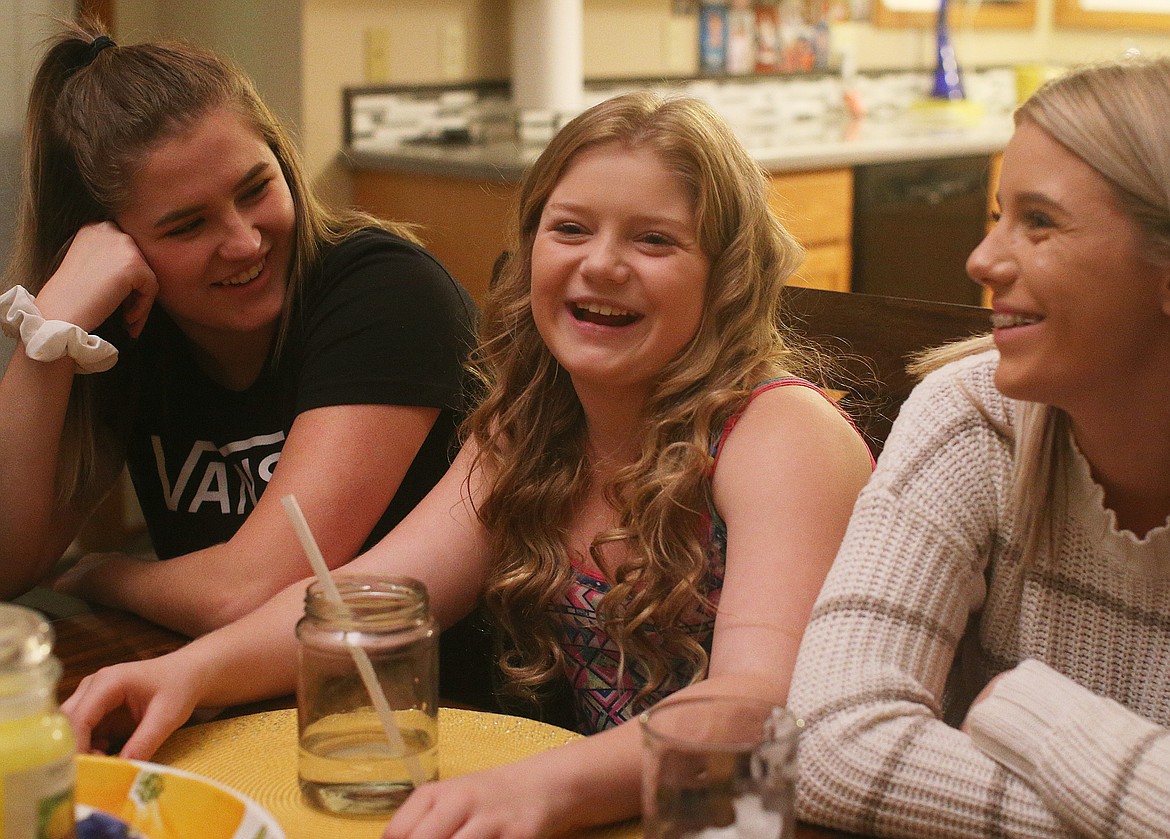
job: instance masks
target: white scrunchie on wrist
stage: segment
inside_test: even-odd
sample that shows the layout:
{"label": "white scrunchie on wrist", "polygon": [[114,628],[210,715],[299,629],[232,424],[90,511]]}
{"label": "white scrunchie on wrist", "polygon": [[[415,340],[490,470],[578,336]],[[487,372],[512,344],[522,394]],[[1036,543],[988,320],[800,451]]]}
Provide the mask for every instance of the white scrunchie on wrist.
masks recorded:
{"label": "white scrunchie on wrist", "polygon": [[46,320],[41,314],[33,298],[24,287],[18,285],[0,295],[0,328],[9,336],[20,340],[28,357],[41,362],[55,361],[67,355],[73,359],[78,372],[83,374],[103,372],[113,367],[117,361],[118,351],[113,345],[98,336],[89,334],[76,325],[57,320]]}

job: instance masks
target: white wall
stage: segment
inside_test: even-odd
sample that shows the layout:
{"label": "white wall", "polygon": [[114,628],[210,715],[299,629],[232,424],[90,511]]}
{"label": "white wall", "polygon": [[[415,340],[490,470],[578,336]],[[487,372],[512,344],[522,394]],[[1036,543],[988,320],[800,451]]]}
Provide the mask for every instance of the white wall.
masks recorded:
{"label": "white wall", "polygon": [[[364,58],[366,32],[382,29],[388,37],[388,82],[404,84],[508,78],[509,66],[509,0],[303,0],[305,44],[303,130],[306,164],[321,195],[328,200],[343,204],[350,199],[350,175],[336,160],[343,139],[342,88],[367,83]],[[456,73],[448,75],[452,67],[441,60],[443,39],[453,32],[461,36],[465,48]]]}
{"label": "white wall", "polygon": [[161,0],[116,0],[114,28],[118,39],[127,43],[170,37],[184,39],[207,47],[237,62],[252,79],[265,102],[296,132],[301,132],[304,119],[302,24],[301,3],[290,0]]}
{"label": "white wall", "polygon": [[254,81],[266,101],[280,117],[295,127],[300,123],[302,112],[302,32],[300,3],[287,0],[206,0],[196,3],[185,0],[116,0],[114,29],[119,39],[134,42],[161,37],[178,37],[209,47],[239,63]]}
{"label": "white wall", "polygon": [[[507,79],[509,0],[301,0],[308,20],[323,23],[315,38],[305,37],[305,69],[319,67],[352,85],[363,82],[364,33],[372,26],[386,27],[390,36],[390,79],[392,83],[440,82],[445,80],[443,62],[439,60],[441,32],[453,24],[466,26],[467,53],[461,79]],[[586,77],[655,76],[697,71],[695,15],[673,15],[674,0],[584,0],[584,56]],[[982,65],[1043,61],[1064,64],[1115,57],[1132,44],[1154,54],[1170,53],[1170,33],[1058,29],[1053,22],[1054,0],[1036,0],[1038,18],[1031,29],[981,29],[973,32],[959,25],[953,34],[961,61]],[[928,69],[933,66],[934,26],[915,28],[883,28],[863,21],[834,26],[834,38],[855,41],[860,69]]]}
{"label": "white wall", "polygon": [[[6,270],[15,230],[16,216],[21,188],[21,140],[28,93],[34,68],[41,52],[41,42],[56,29],[53,19],[66,17],[72,7],[70,0],[9,0],[0,5],[0,261],[0,268]],[[0,334],[0,369],[6,367],[14,342]]]}

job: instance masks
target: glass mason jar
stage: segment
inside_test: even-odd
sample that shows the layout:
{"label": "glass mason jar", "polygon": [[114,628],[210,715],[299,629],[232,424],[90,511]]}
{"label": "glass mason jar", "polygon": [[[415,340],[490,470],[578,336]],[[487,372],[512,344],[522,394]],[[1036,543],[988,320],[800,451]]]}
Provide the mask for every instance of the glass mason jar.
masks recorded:
{"label": "glass mason jar", "polygon": [[35,610],[0,602],[0,838],[33,837],[40,839],[65,839],[74,835],[75,739],[68,720],[57,709],[56,688],[62,670],[59,662],[52,654],[53,632],[49,623]]}
{"label": "glass mason jar", "polygon": [[[438,777],[438,633],[424,585],[408,577],[337,577],[341,603],[331,601],[318,583],[311,584],[306,592],[304,617],[298,622],[299,660],[297,695],[299,741],[298,773],[301,789],[312,804],[329,812],[356,814],[388,813],[401,804],[417,784]],[[371,695],[370,680],[386,699]]]}

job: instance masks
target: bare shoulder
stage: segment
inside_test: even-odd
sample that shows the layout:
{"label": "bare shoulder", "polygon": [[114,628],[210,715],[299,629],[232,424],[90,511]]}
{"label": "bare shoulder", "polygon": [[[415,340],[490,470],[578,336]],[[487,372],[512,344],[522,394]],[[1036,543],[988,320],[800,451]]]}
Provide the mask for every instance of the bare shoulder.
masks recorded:
{"label": "bare shoulder", "polygon": [[832,493],[847,489],[854,495],[871,475],[872,465],[868,448],[858,431],[824,393],[810,387],[794,385],[773,388],[757,395],[746,408],[725,440],[716,469],[713,484],[718,506],[719,498],[765,482],[775,484],[777,477],[788,476],[807,493],[821,486]]}
{"label": "bare shoulder", "polygon": [[795,446],[818,449],[825,447],[860,454],[868,462],[868,450],[857,429],[825,393],[813,387],[799,384],[771,388],[756,395],[740,416],[734,429],[725,442],[725,452],[733,447],[756,446],[774,441],[787,447]]}

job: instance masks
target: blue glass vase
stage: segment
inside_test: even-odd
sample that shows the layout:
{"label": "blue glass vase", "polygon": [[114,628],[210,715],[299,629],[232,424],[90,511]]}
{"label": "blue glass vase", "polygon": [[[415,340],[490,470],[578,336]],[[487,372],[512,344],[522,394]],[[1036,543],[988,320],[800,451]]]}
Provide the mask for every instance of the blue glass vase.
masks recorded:
{"label": "blue glass vase", "polygon": [[949,26],[947,15],[947,0],[940,0],[936,28],[936,40],[937,62],[935,70],[933,87],[931,95],[935,98],[951,100],[961,100],[965,98],[961,77],[954,49],[950,39]]}

